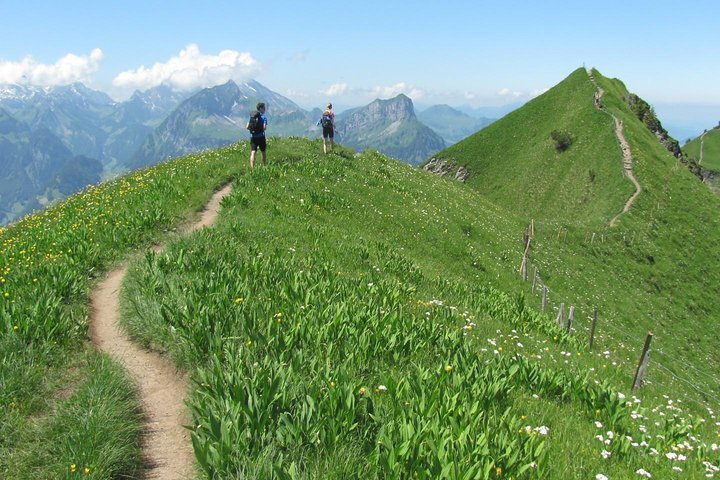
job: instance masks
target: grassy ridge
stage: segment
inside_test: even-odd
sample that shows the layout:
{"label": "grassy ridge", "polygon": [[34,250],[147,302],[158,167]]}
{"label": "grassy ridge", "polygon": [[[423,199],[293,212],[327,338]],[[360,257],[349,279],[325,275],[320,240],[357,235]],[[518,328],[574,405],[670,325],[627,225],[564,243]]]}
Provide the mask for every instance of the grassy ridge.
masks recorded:
{"label": "grassy ridge", "polygon": [[[630,110],[625,101],[630,94],[620,80],[608,79],[593,71],[599,86],[604,90],[603,106],[621,120],[634,157],[634,172],[644,190],[629,212],[620,217],[619,228],[607,228],[608,217],[628,198],[633,188],[622,172],[619,148],[609,146],[616,143],[611,117],[593,107],[592,97],[595,87],[581,68],[555,87],[521,109],[438,155],[448,157],[470,170],[469,185],[494,202],[513,211],[519,205],[528,221],[536,219],[536,236],[531,254],[532,265],[539,268],[541,280],[549,286],[555,309],[560,301],[578,306],[576,327],[581,331],[589,329],[588,317],[598,307],[609,346],[631,361],[649,329],[655,333],[655,358],[662,363],[652,374],[658,390],[674,390],[687,395],[686,400],[720,403],[720,379],[715,373],[720,366],[716,341],[712,336],[693,333],[714,328],[720,315],[720,250],[720,227],[717,216],[718,199],[672,157]],[[574,186],[581,185],[576,166],[559,161],[572,153],[580,165],[595,164],[594,170],[607,172],[604,177],[597,174],[594,189],[606,200],[592,203],[597,206],[605,204],[607,209],[590,208],[580,201],[584,192]],[[570,132],[578,140],[559,157],[555,165],[546,166],[540,154],[552,150],[547,132],[556,127]],[[605,139],[606,148],[577,148],[581,138]],[[504,149],[513,134],[527,137],[513,149]],[[502,179],[517,171],[524,174],[510,176],[515,185],[505,186]],[[557,195],[561,189],[571,193],[572,202]],[[581,121],[582,115],[598,120],[597,125]],[[578,117],[576,122],[562,122],[568,116]],[[575,182],[566,181],[574,171]],[[538,192],[532,185],[542,186]]]}
{"label": "grassy ridge", "polygon": [[[720,129],[714,129],[707,131],[704,137],[703,150],[703,161],[701,165],[704,168],[720,172]],[[683,146],[683,151],[690,157],[700,160],[700,156],[701,138],[697,137]]]}
{"label": "grassy ridge", "polygon": [[228,149],[221,153],[201,154],[134,173],[111,182],[91,187],[59,204],[0,231],[0,476],[16,478],[62,477],[88,474],[101,478],[136,472],[140,466],[138,446],[140,428],[135,401],[130,394],[132,389],[117,368],[87,348],[88,294],[95,278],[134,249],[157,239],[189,212],[200,208],[216,186],[234,175],[239,161]]}
{"label": "grassy ridge", "polygon": [[516,275],[524,223],[463,186],[428,175],[376,154],[321,156],[319,142],[291,139],[274,143],[274,158],[281,163],[239,178],[215,229],[201,231],[135,263],[123,293],[125,322],[139,339],[167,350],[180,364],[196,366],[196,390],[190,402],[194,415],[193,442],[200,464],[208,478],[243,476],[262,478],[346,478],[361,470],[369,478],[498,478],[592,478],[600,472],[614,478],[633,478],[640,467],[669,478],[675,464],[665,456],[679,443],[690,442],[694,451],[681,467],[687,476],[703,474],[702,460],[718,461],[709,444],[717,433],[713,424],[690,421],[697,412],[667,401],[650,389],[637,399],[621,396],[633,364],[600,340],[601,351],[588,355],[580,341],[561,334],[550,317],[539,315],[522,295],[504,293],[487,283],[518,286]]}
{"label": "grassy ridge", "polygon": [[[468,184],[481,192],[483,196],[514,211],[524,212],[527,216],[541,221],[563,219],[568,223],[597,227],[605,223],[621,209],[625,199],[633,192],[633,185],[622,174],[622,155],[612,127],[612,118],[594,108],[592,101],[595,90],[584,69],[578,69],[557,86],[477,133],[440,153],[436,157],[449,159],[467,168],[470,173]],[[575,140],[566,151],[558,153],[550,136],[554,130],[568,132]]]}

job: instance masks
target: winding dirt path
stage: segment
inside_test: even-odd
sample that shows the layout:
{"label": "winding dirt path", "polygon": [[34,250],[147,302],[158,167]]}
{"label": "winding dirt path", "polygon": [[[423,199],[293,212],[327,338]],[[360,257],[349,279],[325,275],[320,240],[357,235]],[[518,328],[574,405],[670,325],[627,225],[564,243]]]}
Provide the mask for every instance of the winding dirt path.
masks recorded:
{"label": "winding dirt path", "polygon": [[593,101],[595,107],[599,110],[609,115],[613,118],[615,126],[615,133],[622,151],[623,163],[623,168],[625,173],[633,183],[635,187],[635,191],[625,203],[621,212],[616,215],[609,223],[610,227],[615,226],[620,216],[628,211],[634,203],[642,191],[642,189],[634,174],[633,167],[633,159],[630,147],[624,135],[622,122],[616,116],[604,109],[602,102],[602,97],[604,94],[604,90],[598,86],[592,74],[592,70],[587,70],[588,76],[596,88]]}
{"label": "winding dirt path", "polygon": [[704,144],[704,138],[707,132],[705,131],[701,134],[700,141],[700,151],[698,165],[701,165],[703,160]]}
{"label": "winding dirt path", "polygon": [[[147,478],[168,480],[193,478],[194,474],[194,456],[188,431],[184,426],[190,424],[190,416],[184,404],[184,399],[188,389],[187,374],[177,370],[168,358],[142,348],[133,343],[118,324],[120,315],[119,292],[128,267],[124,264],[109,273],[106,279],[99,284],[91,295],[91,337],[98,350],[106,353],[124,366],[137,383],[146,423],[146,430],[144,440],[144,459],[147,466]],[[217,218],[221,199],[230,193],[231,186],[227,185],[213,195],[198,221],[184,230],[185,234],[213,224]]]}

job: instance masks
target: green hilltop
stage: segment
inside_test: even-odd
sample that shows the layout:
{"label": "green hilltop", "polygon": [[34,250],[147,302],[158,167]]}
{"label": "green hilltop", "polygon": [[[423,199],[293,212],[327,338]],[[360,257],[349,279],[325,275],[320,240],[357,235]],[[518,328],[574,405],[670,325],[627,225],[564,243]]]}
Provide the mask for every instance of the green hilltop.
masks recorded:
{"label": "green hilltop", "polygon": [[[87,344],[88,293],[98,277],[124,258],[132,261],[124,287],[122,321],[136,341],[167,354],[194,379],[187,401],[193,416],[191,434],[200,478],[356,478],[523,478],[636,478],[641,469],[660,477],[702,478],[720,463],[715,412],[720,406],[717,341],[712,334],[720,314],[719,200],[669,154],[623,102],[629,96],[623,84],[595,73],[605,111],[593,107],[594,84],[582,69],[543,95],[441,154],[469,171],[468,184],[442,179],[372,151],[357,154],[344,147],[325,157],[320,141],[295,138],[269,140],[270,167],[247,170],[248,142],[166,163],[87,190],[0,233],[0,476],[19,478],[75,477],[85,471],[99,479],[141,475],[141,425],[131,379]],[[234,181],[216,226],[181,238],[172,229],[225,181]],[[614,228],[608,225],[635,189],[624,173],[611,113],[622,120],[642,193]],[[547,313],[540,312],[540,296],[517,273],[524,250],[523,232],[533,220],[529,265],[551,290]],[[629,390],[646,330],[656,333],[646,385],[633,394]],[[554,322],[560,302],[576,306],[575,327],[569,334]],[[596,307],[600,315],[593,351],[587,347],[588,317]],[[560,154],[551,139],[552,131],[569,134],[573,142]],[[163,253],[141,253],[160,238],[171,240]]]}
{"label": "green hilltop", "polygon": [[720,172],[720,128],[715,128],[707,131],[703,134],[687,143],[682,150],[689,156],[694,158],[699,162],[699,166],[716,172]]}

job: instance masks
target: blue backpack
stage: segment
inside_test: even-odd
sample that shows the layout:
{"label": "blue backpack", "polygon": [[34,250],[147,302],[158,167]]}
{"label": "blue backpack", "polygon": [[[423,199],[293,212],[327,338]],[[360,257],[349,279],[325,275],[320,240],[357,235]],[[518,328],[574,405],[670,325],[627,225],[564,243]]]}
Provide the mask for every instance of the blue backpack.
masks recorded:
{"label": "blue backpack", "polygon": [[331,115],[327,112],[324,112],[320,120],[320,124],[325,128],[331,128],[333,125],[332,119]]}

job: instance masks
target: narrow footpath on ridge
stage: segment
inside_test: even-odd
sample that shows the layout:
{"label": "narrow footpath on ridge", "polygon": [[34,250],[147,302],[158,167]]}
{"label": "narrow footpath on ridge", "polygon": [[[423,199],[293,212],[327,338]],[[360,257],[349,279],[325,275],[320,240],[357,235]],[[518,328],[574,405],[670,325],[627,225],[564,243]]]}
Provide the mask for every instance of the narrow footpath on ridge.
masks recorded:
{"label": "narrow footpath on ridge", "polygon": [[631,197],[627,200],[621,212],[616,215],[610,222],[611,227],[616,225],[618,218],[629,210],[642,191],[642,189],[633,172],[633,159],[630,147],[624,135],[622,122],[614,115],[603,108],[602,101],[602,97],[604,94],[604,90],[598,86],[592,74],[591,70],[587,70],[588,76],[596,88],[596,92],[594,96],[594,106],[599,110],[609,115],[613,118],[615,126],[615,133],[622,151],[624,172],[628,176],[635,186],[635,191]]}
{"label": "narrow footpath on ridge", "polygon": [[[133,343],[118,323],[120,316],[119,292],[128,267],[125,263],[110,272],[91,294],[91,311],[90,326],[92,341],[98,350],[106,353],[123,365],[137,384],[144,416],[146,420],[145,433],[143,440],[143,457],[147,470],[147,477],[164,480],[193,478],[194,455],[188,432],[184,425],[190,425],[190,416],[183,402],[188,390],[187,374],[178,370],[167,357],[147,350]],[[232,187],[228,184],[214,194],[202,213],[199,221],[188,227],[183,233],[187,234],[204,227],[213,225],[219,212],[220,201],[231,192]]]}
{"label": "narrow footpath on ridge", "polygon": [[707,132],[705,131],[701,134],[700,141],[700,151],[698,165],[702,165],[703,158],[704,144],[704,138]]}

